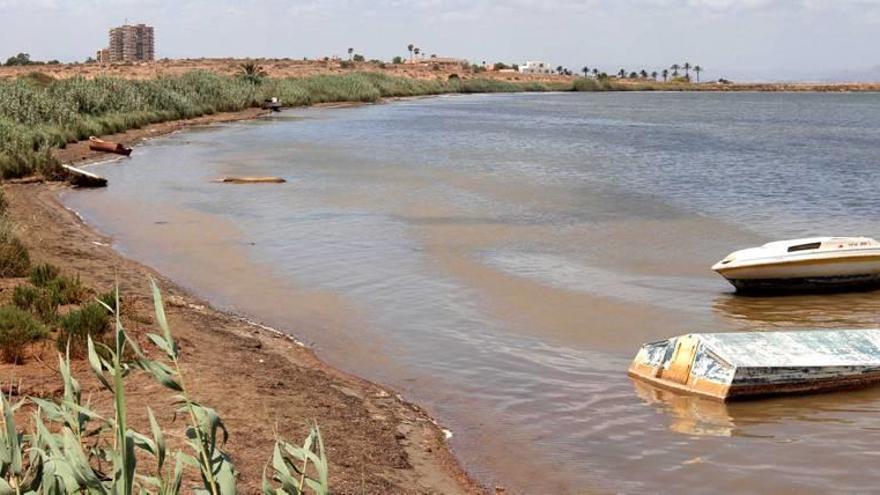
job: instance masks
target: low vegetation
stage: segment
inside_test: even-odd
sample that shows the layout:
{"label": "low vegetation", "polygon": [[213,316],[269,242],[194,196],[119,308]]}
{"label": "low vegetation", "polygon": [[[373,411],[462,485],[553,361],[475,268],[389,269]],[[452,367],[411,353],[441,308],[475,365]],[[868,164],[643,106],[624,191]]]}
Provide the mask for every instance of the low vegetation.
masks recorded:
{"label": "low vegetation", "polygon": [[269,78],[257,64],[243,64],[239,76],[226,76],[204,71],[194,71],[183,75],[144,80],[129,80],[110,77],[56,79],[39,73],[0,82],[0,177],[7,179],[35,174],[52,177],[58,174],[58,164],[51,154],[52,149],[96,135],[111,134],[159,122],[194,117],[227,111],[236,111],[259,106],[268,97],[278,97],[285,106],[299,106],[331,102],[374,102],[384,97],[416,96],[447,93],[460,93],[573,90],[572,82],[546,83],[507,81],[485,78],[411,79],[374,72],[356,72],[295,78]]}
{"label": "low vegetation", "polygon": [[[166,318],[161,293],[152,280],[155,318],[161,332],[147,335],[158,358],[152,359],[124,330],[119,312],[115,312],[115,330],[107,345],[86,336],[88,364],[103,388],[115,398],[109,415],[95,410],[83,399],[81,386],[72,373],[70,352],[59,353],[57,364],[64,391],[58,399],[28,398],[11,404],[5,393],[0,393],[0,412],[3,424],[0,430],[0,493],[112,493],[116,494],[153,493],[172,495],[190,491],[215,495],[236,494],[236,469],[226,449],[228,433],[218,411],[197,401],[187,387],[187,377],[181,372],[179,347],[172,334]],[[314,424],[302,444],[293,444],[278,438],[264,470],[262,489],[263,494],[307,494],[325,495],[329,493],[328,464],[320,431]],[[168,436],[149,405],[146,409],[149,422],[149,433],[136,431],[128,422],[125,377],[138,370],[147,373],[168,390],[170,399],[178,406],[177,413],[183,420],[183,434],[174,431],[173,437],[183,438],[181,450],[171,449],[166,441]],[[41,334],[41,328],[30,313],[14,307],[0,307],[0,336],[3,352],[15,353]],[[25,409],[31,410],[28,431],[20,429],[16,421],[16,411],[22,416]],[[6,346],[8,329],[14,330],[16,346]],[[186,480],[198,479],[199,488],[184,486]],[[93,303],[108,315],[112,307]],[[120,307],[117,291],[115,307]]]}
{"label": "low vegetation", "polygon": [[7,363],[18,363],[23,360],[26,347],[33,342],[42,338],[47,334],[46,328],[30,313],[15,306],[1,306],[0,311],[0,358]]}

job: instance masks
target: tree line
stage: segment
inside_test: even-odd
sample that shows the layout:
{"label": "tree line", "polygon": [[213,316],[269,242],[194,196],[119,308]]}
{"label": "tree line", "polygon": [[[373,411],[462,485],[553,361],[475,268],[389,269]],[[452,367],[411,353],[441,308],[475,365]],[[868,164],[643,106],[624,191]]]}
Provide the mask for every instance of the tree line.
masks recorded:
{"label": "tree line", "polygon": [[[691,82],[691,71],[695,76],[696,82],[700,82],[700,74],[705,70],[699,65],[693,65],[688,62],[681,64],[675,63],[668,68],[661,71],[653,71],[649,73],[647,70],[643,69],[639,71],[628,71],[622,68],[614,75],[621,79],[649,79],[658,80],[661,76],[664,82],[671,80],[683,80],[687,82]],[[580,70],[585,77],[591,77],[602,79],[610,77],[606,72],[601,72],[598,68],[585,66]],[[560,74],[571,75],[571,71],[560,66],[555,71]]]}

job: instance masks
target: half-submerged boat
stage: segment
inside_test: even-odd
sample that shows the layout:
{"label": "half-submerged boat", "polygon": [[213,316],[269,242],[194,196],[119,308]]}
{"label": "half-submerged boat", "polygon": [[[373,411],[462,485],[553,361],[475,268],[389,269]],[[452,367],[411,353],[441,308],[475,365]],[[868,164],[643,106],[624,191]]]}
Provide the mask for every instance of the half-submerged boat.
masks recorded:
{"label": "half-submerged boat", "polygon": [[736,251],[714,265],[712,269],[724,277],[740,292],[818,291],[871,289],[880,287],[880,243],[873,239],[865,237],[817,237],[771,242],[759,247]]}
{"label": "half-submerged boat", "polygon": [[804,393],[863,387],[880,382],[880,329],[863,330],[828,330],[689,334],[643,345],[629,368],[629,375],[659,387],[725,401],[737,399],[792,393]]}
{"label": "half-submerged boat", "polygon": [[88,188],[97,187],[107,187],[107,179],[82,169],[67,165],[62,165],[62,169],[64,170],[69,183],[77,187],[84,187]]}
{"label": "half-submerged boat", "polygon": [[102,140],[93,136],[89,138],[89,146],[91,150],[107,152],[128,156],[132,153],[132,149],[121,144]]}

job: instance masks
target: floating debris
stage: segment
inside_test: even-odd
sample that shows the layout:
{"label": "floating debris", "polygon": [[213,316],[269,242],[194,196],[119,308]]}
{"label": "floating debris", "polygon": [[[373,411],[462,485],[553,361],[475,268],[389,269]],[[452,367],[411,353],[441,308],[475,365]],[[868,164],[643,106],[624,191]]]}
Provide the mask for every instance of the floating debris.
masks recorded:
{"label": "floating debris", "polygon": [[223,183],[239,184],[260,183],[284,183],[287,181],[280,177],[269,176],[257,177],[246,177],[224,176],[214,180],[214,182]]}

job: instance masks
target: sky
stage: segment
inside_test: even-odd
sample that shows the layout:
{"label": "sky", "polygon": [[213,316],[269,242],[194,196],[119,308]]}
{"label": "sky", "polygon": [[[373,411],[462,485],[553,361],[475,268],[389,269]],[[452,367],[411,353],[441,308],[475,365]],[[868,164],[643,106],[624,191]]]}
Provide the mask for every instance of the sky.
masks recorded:
{"label": "sky", "polygon": [[154,25],[157,57],[232,57],[311,58],[336,55],[345,56],[350,46],[370,60],[406,56],[409,42],[419,46],[424,53],[465,58],[477,62],[541,60],[579,70],[585,66],[613,73],[620,69],[658,71],[675,63],[701,65],[706,79],[722,77],[737,80],[785,80],[880,79],[880,0],[355,0],[0,0],[0,59],[24,51],[36,59],[83,60],[107,44],[108,28],[126,22]]}

